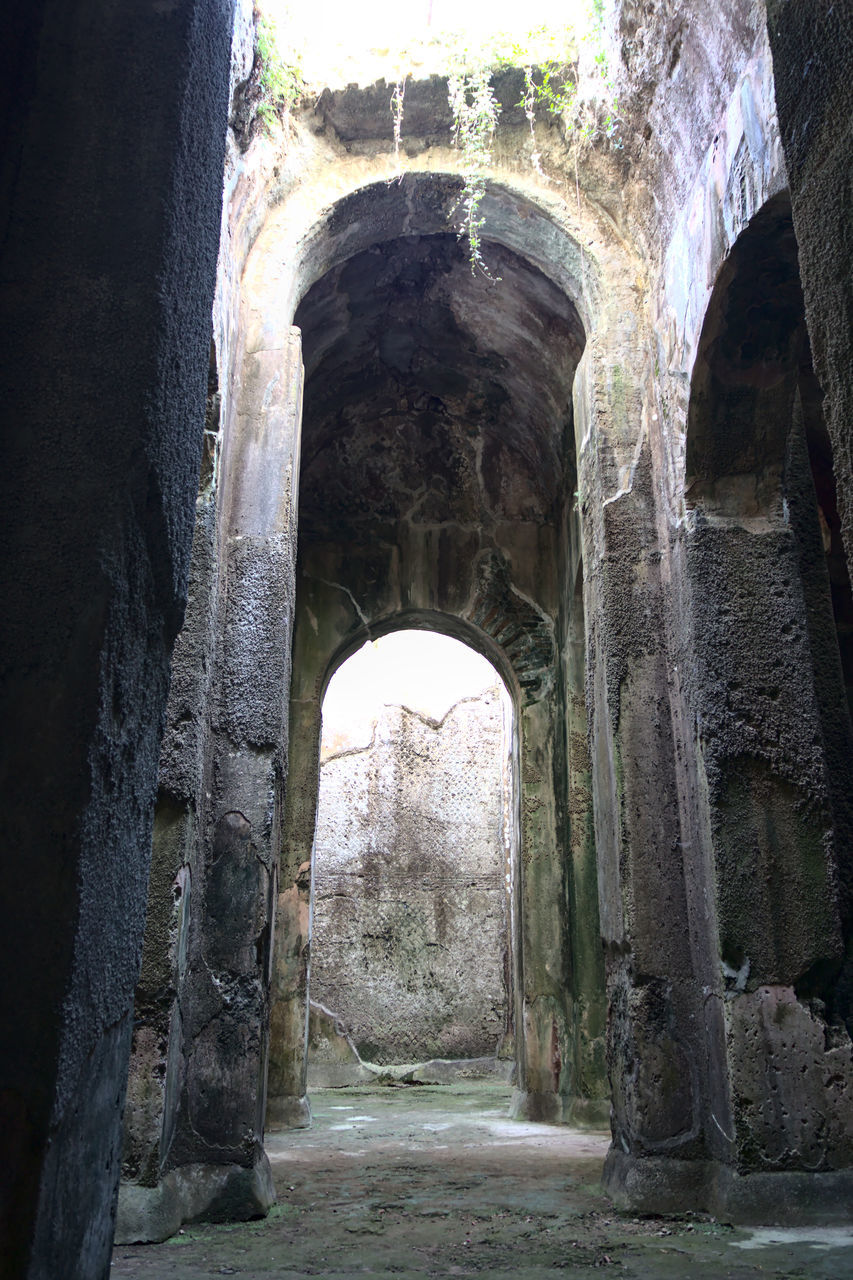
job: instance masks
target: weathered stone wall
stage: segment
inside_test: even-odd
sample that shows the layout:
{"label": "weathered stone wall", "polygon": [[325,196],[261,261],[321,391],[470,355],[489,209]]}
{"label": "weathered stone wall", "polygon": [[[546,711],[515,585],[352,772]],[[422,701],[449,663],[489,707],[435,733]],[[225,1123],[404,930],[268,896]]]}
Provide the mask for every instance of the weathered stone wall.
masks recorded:
{"label": "weathered stone wall", "polygon": [[[847,9],[822,0],[809,8],[767,0],[768,30],[773,59],[774,87],[787,168],[809,337],[816,375],[825,397],[823,408],[829,439],[847,571],[853,561],[853,380],[853,329],[849,291],[853,260],[849,232],[853,203],[848,176],[851,150],[853,77],[853,18]],[[836,988],[836,998],[853,1035],[853,842],[847,836],[838,865],[840,907],[845,953],[843,971]]]}
{"label": "weathered stone wall", "polygon": [[[844,431],[850,324],[843,301],[847,186],[833,178],[848,143],[836,120],[851,20],[832,5],[817,6],[830,51],[817,47],[803,6],[769,4],[772,63],[763,4],[607,3],[621,118],[616,137],[582,138],[542,113],[531,136],[508,91],[482,207],[486,259],[499,282],[472,277],[449,227],[460,175],[440,79],[408,84],[404,149],[410,172],[399,182],[385,86],[323,94],[279,140],[229,150],[230,211],[216,324],[226,422],[216,520],[209,695],[179,674],[174,700],[211,707],[193,877],[198,932],[189,931],[186,972],[199,980],[186,1006],[195,1029],[181,1050],[184,1108],[173,1157],[189,1166],[210,1144],[238,1169],[258,1170],[266,1027],[269,893],[278,894],[270,1015],[270,1119],[305,1124],[311,861],[318,782],[320,702],[328,673],[364,639],[409,622],[458,634],[491,656],[517,700],[518,794],[512,805],[518,852],[511,891],[519,1111],[555,1120],[602,1110],[605,1021],[614,1146],[607,1172],[612,1193],[634,1207],[760,1211],[784,1197],[808,1201],[806,1170],[850,1164],[850,741],[827,586],[849,525],[849,443]],[[219,1047],[232,1015],[204,979],[212,964],[221,988],[233,964],[251,1043],[241,1062]],[[296,319],[307,353],[298,577],[293,594],[294,517],[300,445]],[[241,915],[224,941],[210,917],[232,859],[241,872]],[[171,799],[159,811],[168,868],[180,843]],[[833,524],[834,562],[823,557],[814,482]],[[184,917],[169,915],[166,869],[152,891],[174,941]],[[793,230],[805,246],[800,265],[815,371],[805,341]],[[800,1109],[799,1125],[772,1119],[777,1096]],[[220,1110],[251,1140],[216,1136]],[[291,625],[294,661],[288,731],[284,707]],[[210,1101],[208,1130],[193,1112],[193,1090]],[[153,1009],[149,1032],[162,1056],[164,1018]],[[826,504],[835,450],[839,511]],[[818,88],[805,106],[798,87],[807,73]],[[154,1135],[142,1088],[138,1122]],[[289,783],[283,788],[288,733],[293,747]]]}
{"label": "weathered stone wall", "polygon": [[[850,1120],[819,1134],[807,1116],[840,1108],[836,1096],[815,1100],[848,1050],[835,996],[842,944],[837,888],[851,784],[844,754],[844,697],[822,556],[816,553],[818,521],[797,399],[800,387],[812,438],[817,432],[807,352],[798,343],[796,257],[791,270],[790,222],[779,202],[787,180],[774,103],[772,69],[761,5],[644,8],[630,3],[615,6],[627,136],[626,226],[633,224],[650,276],[649,305],[654,320],[637,423],[637,467],[623,501],[606,509],[601,550],[607,578],[634,560],[634,610],[625,616],[625,586],[587,614],[594,648],[598,631],[619,663],[600,672],[594,714],[611,698],[611,743],[601,720],[593,733],[602,777],[612,782],[597,802],[597,831],[608,830],[614,806],[625,825],[627,855],[618,876],[605,871],[602,910],[609,950],[610,1062],[615,1141],[608,1168],[611,1189],[628,1203],[664,1206],[685,1196],[743,1214],[772,1213],[776,1197],[810,1195],[797,1170],[849,1164]],[[801,1127],[776,1146],[762,1122],[782,1097],[798,1099]],[[809,1066],[795,1065],[787,1036],[772,1033],[775,1009],[780,1024],[801,1020]],[[819,1006],[826,999],[826,1057],[813,1056],[819,1038],[805,1033]],[[653,832],[643,775],[655,753]],[[622,552],[609,568],[608,542]],[[629,180],[641,173],[647,196]]]}
{"label": "weathered stone wall", "polygon": [[[367,527],[360,547],[318,545],[296,605],[293,578],[300,372],[293,313],[314,282],[368,279],[360,256],[394,240],[445,236],[460,171],[445,117],[429,125],[440,82],[411,93],[410,179],[395,185],[385,90],[310,107],[281,150],[257,138],[244,162],[230,143],[222,280],[214,324],[225,436],[216,503],[200,502],[191,608],[175,672],[161,790],[128,1132],[133,1176],[152,1185],[164,1152],[186,1171],[215,1158],[229,1172],[181,1209],[208,1213],[234,1169],[263,1181],[261,1142],[273,898],[279,902],[273,1033],[286,1048],[274,1065],[280,1096],[302,1097],[309,889],[320,693],[327,671],[370,627],[397,625],[401,614],[467,631],[500,662],[519,704],[519,873],[513,890],[520,1076],[544,1113],[559,1116],[601,1047],[593,906],[606,942],[615,1147],[610,1186],[630,1204],[667,1207],[804,1205],[850,1161],[851,875],[845,729],[836,707],[825,585],[802,450],[814,409],[806,368],[777,382],[784,443],[755,511],[717,500],[767,467],[688,476],[691,436],[727,341],[705,324],[731,283],[732,251],[770,201],[789,187],[806,321],[836,477],[841,538],[850,551],[851,471],[850,154],[853,12],[838,2],[609,2],[622,120],[618,142],[572,140],[558,121],[536,123],[537,173],[525,120],[507,119],[488,176],[485,240],[539,299],[520,313],[497,291],[477,303],[446,255],[430,285],[470,337],[455,388],[440,322],[400,309],[386,338],[374,315],[368,348],[418,393],[385,406],[443,434],[426,502]],[[13,853],[3,886],[3,1267],[8,1274],[103,1276],[107,1270],[123,1067],[128,1049],[169,652],[182,618],[208,356],[232,5],[214,0],[138,7],[40,2],[16,8],[2,47],[3,375],[3,721],[3,811]],[[536,363],[552,285],[576,307],[587,344],[576,371]],[[300,754],[287,804],[295,825],[279,867],[290,633],[299,612],[293,726]],[[516,464],[486,432],[474,448],[459,426],[492,414],[511,430]],[[432,346],[445,402],[456,398],[456,422],[427,401]],[[414,297],[415,244],[397,245],[398,276]],[[541,372],[554,402],[527,438]],[[583,699],[577,670],[581,612],[588,672]],[[592,792],[599,895],[590,890]],[[805,904],[793,921],[782,868]],[[245,44],[233,63],[233,85],[249,72]],[[742,386],[770,377],[742,360]],[[348,336],[351,372],[368,350]]]}
{"label": "weathered stone wall", "polygon": [[376,719],[369,745],[327,755],[321,764],[315,847],[310,997],[338,1015],[363,1059],[383,1064],[496,1055],[507,1033],[509,961],[508,906],[509,853],[508,706],[497,685],[482,696],[459,701],[438,721],[401,706],[386,706]]}
{"label": "weathered stone wall", "polygon": [[272,1185],[262,1144],[269,991],[280,797],[286,748],[285,705],[289,674],[288,609],[292,607],[293,542],[291,490],[298,467],[298,434],[302,373],[298,338],[286,323],[256,356],[241,313],[241,278],[254,218],[265,206],[269,147],[259,146],[251,164],[244,163],[235,131],[234,107],[252,70],[254,25],[250,0],[234,6],[230,75],[231,126],[226,139],[225,191],[216,293],[213,306],[204,448],[198,491],[187,614],[175,651],[160,768],[143,965],[137,992],[116,1237],[121,1241],[166,1238],[187,1218],[256,1215],[272,1203]]}
{"label": "weathered stone wall", "polygon": [[119,1162],[121,1112],[144,919],[156,780],[172,646],[183,616],[201,446],[222,188],[231,16],[228,0],[181,0],[169,6],[44,2],[10,13],[2,48],[0,215],[2,222],[3,465],[2,791],[10,857],[4,861],[0,1036],[0,1275],[98,1280],[108,1275]]}

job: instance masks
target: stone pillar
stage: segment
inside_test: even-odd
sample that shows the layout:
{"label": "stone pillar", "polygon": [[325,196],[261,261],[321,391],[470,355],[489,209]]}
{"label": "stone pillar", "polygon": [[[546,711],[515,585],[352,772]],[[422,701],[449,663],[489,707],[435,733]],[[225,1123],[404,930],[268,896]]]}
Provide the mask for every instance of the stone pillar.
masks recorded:
{"label": "stone pillar", "polygon": [[166,1239],[178,1229],[187,1211],[174,1178],[169,1175],[179,1104],[186,1075],[183,1018],[189,1007],[191,969],[187,968],[191,935],[204,894],[205,870],[203,821],[209,778],[211,678],[216,644],[216,605],[219,567],[215,486],[207,485],[197,499],[187,614],[173,654],[166,727],[161,752],[142,966],[135,999],[133,1036],[124,1121],[122,1176],[116,1224],[116,1243]]}
{"label": "stone pillar", "polygon": [[3,353],[2,511],[3,515],[2,806],[10,850],[2,894],[0,1025],[0,1275],[98,1280],[109,1272],[124,1087],[145,909],[157,767],[171,649],[182,619],[200,455],[221,201],[231,25],[230,0],[179,0],[168,6],[41,0],[9,15],[2,52],[0,211],[3,225],[0,313]]}
{"label": "stone pillar", "polygon": [[[209,742],[201,760],[198,835],[200,855],[188,858],[191,887],[184,976],[179,975],[171,1025],[161,1144],[160,1178],[153,1187],[123,1187],[120,1228],[122,1239],[162,1239],[186,1220],[254,1217],[265,1212],[275,1197],[263,1143],[273,942],[287,742],[287,721],[294,586],[302,372],[299,333],[265,315],[260,336],[250,321],[238,362],[231,420],[226,424],[219,503],[218,573],[198,576],[198,602],[205,600],[205,585],[214,591],[212,663],[188,637],[187,670],[199,674],[211,665]],[[180,771],[165,751],[160,782],[180,791]],[[177,719],[184,732],[167,738],[180,760],[193,711]],[[194,703],[204,717],[204,697]]]}
{"label": "stone pillar", "polygon": [[[848,6],[822,0],[809,4],[767,0],[768,35],[772,54],[776,102],[789,183],[801,281],[814,368],[825,396],[823,410],[832,446],[834,470],[848,570],[853,566],[853,331],[848,285],[853,271],[853,253],[849,231],[853,214],[853,199],[849,179],[850,156],[853,145],[853,13]],[[839,869],[840,900],[846,960],[841,985],[848,1026],[853,1022],[853,850],[848,846]]]}
{"label": "stone pillar", "polygon": [[[218,725],[213,751],[211,814],[213,836],[207,882],[221,888],[221,902],[206,897],[204,931],[200,944],[206,968],[223,976],[217,992],[216,1034],[211,1038],[211,992],[206,990],[198,1011],[209,1053],[203,1047],[188,1067],[189,1088],[195,1077],[222,1152],[217,1159],[262,1172],[271,1197],[262,1139],[266,1098],[269,998],[287,744],[287,723],[293,618],[302,379],[299,330],[276,330],[276,317],[262,316],[258,335],[250,324],[238,381],[235,418],[224,458],[227,598],[223,611],[217,697]],[[225,975],[242,974],[239,993],[229,992]],[[233,921],[232,938],[220,936],[229,917]],[[223,1141],[222,1115],[234,1116]]]}
{"label": "stone pillar", "polygon": [[318,796],[321,717],[319,697],[309,686],[315,683],[300,663],[294,673],[300,687],[294,689],[290,710],[290,726],[292,765],[286,799],[277,912],[272,994],[269,1088],[267,1123],[272,1128],[301,1128],[310,1124],[311,1114],[307,1094],[307,1049],[310,953],[312,854]]}
{"label": "stone pillar", "polygon": [[[849,818],[841,801],[850,795],[850,725],[833,626],[826,567],[796,385],[788,378],[788,444],[781,486],[759,516],[697,508],[686,536],[690,671],[684,687],[693,718],[699,781],[698,802],[702,839],[710,847],[709,901],[713,902],[716,937],[716,991],[709,987],[708,1004],[720,1008],[725,1030],[724,1080],[730,1096],[726,1142],[708,1173],[703,1203],[712,1211],[760,1221],[780,1215],[841,1216],[853,1178],[838,1171],[853,1161],[850,1039],[833,998],[834,978],[843,963],[836,857],[846,849]],[[841,762],[841,777],[829,766],[834,751]]]}
{"label": "stone pillar", "polygon": [[608,1005],[607,1050],[613,1141],[605,1169],[605,1185],[621,1204],[665,1211],[699,1203],[706,1173],[704,1163],[728,1120],[710,1083],[723,1058],[723,1027],[706,1000],[712,946],[707,923],[707,885],[683,825],[677,764],[681,750],[673,704],[678,691],[674,683],[658,539],[653,463],[644,426],[642,356],[623,321],[606,317],[588,362],[579,372],[575,395],[585,440],[579,452],[579,498],[583,523],[588,683],[592,729],[592,773],[601,932],[604,939]]}
{"label": "stone pillar", "polygon": [[512,1115],[556,1124],[563,1120],[564,1097],[572,1077],[571,1064],[572,1047],[568,909],[565,863],[568,851],[562,843],[555,782],[558,763],[555,759],[558,699],[553,688],[542,697],[520,709],[521,812],[521,835],[519,856],[518,971],[521,980],[520,1025],[516,1027],[519,1081],[512,1105]]}
{"label": "stone pillar", "polygon": [[272,1128],[300,1128],[310,1125],[311,1115],[307,1092],[307,1046],[309,1007],[310,945],[313,849],[318,797],[324,681],[343,638],[361,624],[352,595],[335,580],[347,581],[336,556],[350,553],[337,548],[328,564],[321,551],[319,562],[311,561],[313,572],[306,573],[304,557],[298,582],[293,644],[293,674],[289,712],[290,764],[285,803],[279,875],[279,889],[272,988],[271,1034],[267,1124]]}
{"label": "stone pillar", "polygon": [[570,1124],[608,1125],[610,1102],[605,1056],[606,1010],[604,960],[600,929],[592,783],[586,693],[586,654],[582,567],[573,596],[569,604],[568,635],[564,650],[566,704],[566,742],[568,855],[566,859],[567,893],[569,903],[572,1009],[571,1094],[563,1113]]}

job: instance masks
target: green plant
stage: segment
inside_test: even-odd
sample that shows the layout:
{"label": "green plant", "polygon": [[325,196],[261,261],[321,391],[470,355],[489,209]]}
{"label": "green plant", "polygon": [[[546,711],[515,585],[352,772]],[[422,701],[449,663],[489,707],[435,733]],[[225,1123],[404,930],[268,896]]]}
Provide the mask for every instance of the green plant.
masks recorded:
{"label": "green plant", "polygon": [[404,72],[396,82],[390,102],[393,124],[394,150],[398,181],[402,178],[402,170],[400,162],[400,151],[406,80],[408,75]]}
{"label": "green plant", "polygon": [[255,42],[256,59],[259,66],[258,86],[260,95],[256,112],[268,131],[273,120],[281,117],[284,112],[292,110],[304,90],[304,83],[298,62],[287,64],[281,54],[276,27],[273,21],[264,15],[256,15]]}
{"label": "green plant", "polygon": [[566,62],[550,60],[536,67],[524,65],[525,85],[525,96],[520,105],[524,106],[528,119],[532,119],[536,106],[544,106],[551,115],[560,116],[573,109],[577,98],[577,86],[572,67]]}
{"label": "green plant", "polygon": [[592,0],[590,12],[591,23],[585,42],[591,53],[591,65],[588,73],[585,96],[588,108],[586,117],[578,126],[580,134],[589,139],[602,135],[612,141],[618,150],[622,145],[618,138],[618,104],[615,85],[608,60],[604,26],[603,0]]}
{"label": "green plant", "polygon": [[462,156],[463,189],[453,212],[462,211],[457,234],[467,240],[472,273],[479,271],[489,279],[493,279],[482,257],[481,229],[484,223],[481,206],[485,191],[486,173],[491,161],[492,143],[499,112],[491,81],[491,69],[483,62],[473,68],[455,70],[448,76],[448,97],[454,124],[454,144],[460,148]]}
{"label": "green plant", "polygon": [[571,68],[567,63],[550,60],[537,67],[527,64],[523,66],[525,81],[525,92],[519,104],[523,109],[528,123],[532,147],[531,162],[536,172],[542,177],[547,178],[541,166],[541,155],[536,144],[535,121],[537,106],[544,105],[550,114],[560,117],[574,106],[578,87],[571,77]]}
{"label": "green plant", "polygon": [[[536,108],[542,106],[552,115],[563,118],[567,135],[573,134],[590,141],[598,137],[617,138],[619,120],[615,87],[610,71],[607,54],[602,0],[592,0],[589,10],[589,27],[581,42],[581,49],[577,65],[554,43],[554,55],[539,59],[538,63],[527,57],[524,46],[515,45],[512,59],[516,65],[523,65],[525,77],[525,94],[519,105],[523,106],[529,122],[532,136]],[[528,38],[530,48],[537,39],[541,48],[544,33],[537,31]]]}
{"label": "green plant", "polygon": [[[473,52],[453,35],[443,42],[448,81],[448,98],[452,114],[454,145],[461,150],[463,189],[451,215],[461,214],[457,225],[458,235],[467,240],[471,269],[493,279],[482,257],[482,229],[485,221],[481,208],[500,108],[492,84],[493,70],[511,65],[523,69],[525,88],[521,102],[530,130],[532,146],[531,161],[536,172],[545,177],[536,143],[535,122],[537,108],[544,107],[550,115],[562,118],[567,132],[590,141],[602,136],[612,139],[617,135],[618,118],[615,91],[607,63],[602,0],[591,0],[589,32],[583,39],[585,57],[577,58],[577,38],[569,28],[541,26],[527,33],[522,42],[504,33],[494,34]],[[400,150],[405,88],[408,73],[399,72],[390,100],[397,176],[402,176]],[[404,56],[413,62],[416,51],[410,50]]]}

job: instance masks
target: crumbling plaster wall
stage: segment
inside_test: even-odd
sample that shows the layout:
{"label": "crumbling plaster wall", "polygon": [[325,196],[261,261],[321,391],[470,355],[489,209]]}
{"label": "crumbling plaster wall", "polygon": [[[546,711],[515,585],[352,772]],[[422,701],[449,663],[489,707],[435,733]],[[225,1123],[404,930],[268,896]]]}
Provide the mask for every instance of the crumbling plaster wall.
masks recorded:
{"label": "crumbling plaster wall", "polygon": [[482,694],[461,699],[437,720],[403,706],[385,706],[375,718],[369,743],[325,752],[321,761],[314,862],[310,995],[339,1018],[362,1058],[379,1063],[412,1063],[434,1058],[495,1057],[508,1031],[510,834],[509,830],[509,705],[498,684]]}

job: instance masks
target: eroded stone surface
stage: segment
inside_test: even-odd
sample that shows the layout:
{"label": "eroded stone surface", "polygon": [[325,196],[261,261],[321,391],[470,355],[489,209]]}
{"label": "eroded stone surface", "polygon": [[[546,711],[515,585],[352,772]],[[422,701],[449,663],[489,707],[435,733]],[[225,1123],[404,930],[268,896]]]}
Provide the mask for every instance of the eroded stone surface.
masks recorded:
{"label": "eroded stone surface", "polygon": [[404,707],[386,706],[375,721],[370,746],[328,755],[321,764],[314,878],[311,997],[336,1012],[363,1059],[378,1063],[413,1062],[433,1058],[477,1058],[496,1054],[508,1030],[509,916],[507,897],[508,834],[505,830],[509,785],[504,701],[497,685],[482,696],[458,701],[439,722]]}
{"label": "eroded stone surface", "polygon": [[[515,697],[518,767],[510,890],[518,1113],[560,1121],[613,1101],[613,1146],[604,1177],[620,1202],[650,1210],[697,1206],[760,1216],[775,1199],[791,1215],[843,1197],[849,1153],[851,978],[851,595],[844,554],[850,511],[848,236],[846,99],[853,18],[828,0],[810,8],[742,0],[727,7],[621,1],[607,6],[621,118],[617,137],[578,138],[561,122],[507,115],[498,129],[482,207],[489,280],[471,273],[452,228],[461,161],[448,142],[439,81],[413,88],[402,181],[388,140],[387,84],[327,96],[229,171],[230,204],[217,308],[222,462],[208,565],[198,564],[200,627],[179,657],[161,782],[172,788],[191,853],[164,841],[152,890],[152,932],[140,1013],[129,1123],[135,1170],[153,1178],[159,1097],[170,1159],[196,1161],[195,1111],[219,1158],[257,1158],[269,1024],[271,1117],[304,1123],[311,860],[319,771],[319,706],[325,679],[364,638],[410,623],[458,634],[492,657]],[[186,980],[175,981],[181,925],[168,898],[176,851],[191,878]],[[209,855],[236,814],[247,824],[227,869]],[[207,911],[233,884],[239,903],[223,935]],[[298,429],[301,378],[294,321],[304,329],[305,414]],[[297,475],[300,481],[299,568],[294,574]]]}

